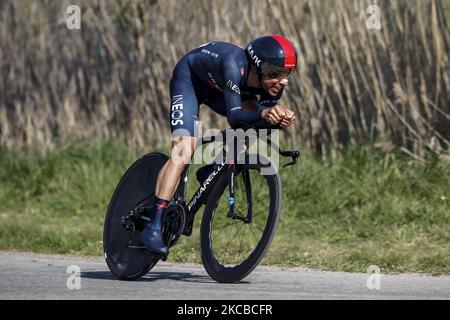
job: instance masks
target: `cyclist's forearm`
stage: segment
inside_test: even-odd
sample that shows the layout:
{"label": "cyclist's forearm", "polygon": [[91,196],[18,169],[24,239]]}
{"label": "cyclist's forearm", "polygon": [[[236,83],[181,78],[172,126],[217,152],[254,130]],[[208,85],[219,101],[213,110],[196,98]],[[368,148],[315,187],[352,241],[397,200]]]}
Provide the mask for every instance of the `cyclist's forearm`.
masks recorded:
{"label": "cyclist's forearm", "polygon": [[230,124],[248,124],[256,122],[260,120],[261,120],[261,110],[250,112],[246,112],[241,109],[243,108],[237,107],[240,109],[233,109],[228,113],[227,117]]}

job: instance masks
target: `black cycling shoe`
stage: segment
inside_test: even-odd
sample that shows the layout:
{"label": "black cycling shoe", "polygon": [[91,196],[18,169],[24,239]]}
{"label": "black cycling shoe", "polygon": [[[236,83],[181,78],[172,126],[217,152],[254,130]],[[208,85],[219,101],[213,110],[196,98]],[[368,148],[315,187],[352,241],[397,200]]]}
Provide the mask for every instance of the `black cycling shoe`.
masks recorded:
{"label": "black cycling shoe", "polygon": [[162,227],[162,222],[156,223],[159,221],[151,221],[143,230],[140,235],[140,240],[148,250],[155,254],[165,257],[168,255],[168,249],[163,240]]}

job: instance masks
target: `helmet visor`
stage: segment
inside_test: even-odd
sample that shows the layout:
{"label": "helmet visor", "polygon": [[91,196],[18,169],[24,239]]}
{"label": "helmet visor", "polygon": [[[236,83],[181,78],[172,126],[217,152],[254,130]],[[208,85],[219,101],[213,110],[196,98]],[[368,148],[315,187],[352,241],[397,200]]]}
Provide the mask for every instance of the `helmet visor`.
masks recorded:
{"label": "helmet visor", "polygon": [[294,68],[290,69],[286,69],[282,67],[272,65],[272,64],[267,63],[263,63],[261,66],[261,73],[264,75],[269,77],[273,79],[280,79],[287,78],[291,75]]}

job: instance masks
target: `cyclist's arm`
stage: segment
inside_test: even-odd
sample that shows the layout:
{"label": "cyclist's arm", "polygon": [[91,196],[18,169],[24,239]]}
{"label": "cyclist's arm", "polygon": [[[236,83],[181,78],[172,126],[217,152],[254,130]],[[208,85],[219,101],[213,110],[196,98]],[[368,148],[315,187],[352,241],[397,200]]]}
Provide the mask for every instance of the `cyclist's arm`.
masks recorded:
{"label": "cyclist's arm", "polygon": [[244,111],[254,111],[259,110],[263,111],[265,109],[270,108],[277,105],[284,89],[283,87],[278,94],[274,97],[266,93],[261,93],[259,100],[255,94],[242,94],[241,101],[242,99],[242,106]]}
{"label": "cyclist's arm", "polygon": [[253,99],[244,99],[244,96],[242,99],[242,105],[243,111],[248,112],[253,112],[259,110],[260,108],[257,98]]}
{"label": "cyclist's arm", "polygon": [[244,111],[242,107],[241,96],[239,85],[242,79],[242,76],[238,67],[229,65],[225,66],[224,75],[225,75],[224,98],[227,110],[227,118],[229,123],[233,126],[241,124],[249,124],[261,120],[261,110],[250,112]]}
{"label": "cyclist's arm", "polygon": [[278,94],[274,97],[266,93],[261,94],[259,101],[259,105],[261,109],[272,107],[278,104],[280,98],[284,90],[284,88],[282,88]]}

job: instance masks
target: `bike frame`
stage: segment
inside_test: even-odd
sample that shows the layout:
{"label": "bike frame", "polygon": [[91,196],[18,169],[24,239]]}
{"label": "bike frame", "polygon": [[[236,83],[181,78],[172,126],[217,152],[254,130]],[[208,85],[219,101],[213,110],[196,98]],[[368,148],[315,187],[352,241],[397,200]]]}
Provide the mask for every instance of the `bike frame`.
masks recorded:
{"label": "bike frame", "polygon": [[[223,151],[224,157],[222,162],[215,171],[214,170],[197,190],[189,202],[186,205],[186,189],[189,173],[190,164],[187,165],[180,179],[180,184],[174,197],[175,203],[183,206],[186,216],[186,226],[193,222],[196,214],[202,205],[206,203],[208,195],[214,186],[214,183],[217,177],[219,177],[226,168],[231,173],[230,178],[231,184],[233,184],[235,170],[234,159],[229,161],[227,153]],[[202,138],[197,145],[197,149],[206,144],[215,142],[219,136],[225,137],[226,130],[222,130],[219,135]],[[226,144],[224,144],[224,149]]]}
{"label": "bike frame", "polygon": [[[227,217],[240,219],[246,222],[251,222],[252,213],[252,209],[250,181],[248,175],[244,174],[244,183],[247,195],[248,205],[248,213],[246,218],[236,216],[234,210],[234,177],[236,172],[236,168],[235,164],[240,155],[246,151],[246,147],[241,150],[236,150],[236,144],[234,144],[235,148],[234,153],[234,158],[230,160],[227,152],[225,152],[226,141],[225,139],[227,130],[222,130],[218,135],[202,138],[198,144],[196,149],[206,144],[211,143],[216,141],[218,137],[221,137],[224,144],[222,149],[224,157],[222,162],[215,171],[214,170],[197,190],[186,206],[186,189],[189,173],[190,164],[187,165],[180,179],[180,184],[174,197],[175,203],[183,206],[186,216],[186,225],[189,226],[194,220],[196,214],[202,205],[206,203],[208,195],[214,186],[217,177],[219,177],[226,168],[228,172],[228,182],[230,194],[229,200],[230,210]],[[288,157],[292,157],[293,161],[285,165],[286,166],[295,164],[297,159],[300,155],[298,151],[282,151],[278,149],[281,156]],[[274,143],[268,137],[267,145],[270,146]],[[241,128],[247,129],[252,127]]]}

